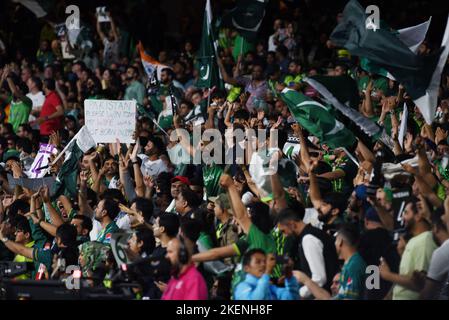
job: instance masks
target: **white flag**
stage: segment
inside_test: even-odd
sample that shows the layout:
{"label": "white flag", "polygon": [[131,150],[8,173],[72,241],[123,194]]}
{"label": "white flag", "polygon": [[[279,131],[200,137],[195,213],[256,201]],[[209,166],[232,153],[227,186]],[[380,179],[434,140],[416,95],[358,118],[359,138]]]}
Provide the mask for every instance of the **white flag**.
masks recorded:
{"label": "white flag", "polygon": [[407,125],[408,111],[406,103],[404,103],[404,105],[402,115],[401,122],[398,135],[398,140],[401,147],[402,149],[403,147],[403,143],[404,139],[407,129]]}
{"label": "white flag", "polygon": [[79,148],[83,151],[83,153],[87,152],[90,148],[96,147],[96,144],[87,127],[83,126],[75,136],[74,139],[76,139],[77,144]]}

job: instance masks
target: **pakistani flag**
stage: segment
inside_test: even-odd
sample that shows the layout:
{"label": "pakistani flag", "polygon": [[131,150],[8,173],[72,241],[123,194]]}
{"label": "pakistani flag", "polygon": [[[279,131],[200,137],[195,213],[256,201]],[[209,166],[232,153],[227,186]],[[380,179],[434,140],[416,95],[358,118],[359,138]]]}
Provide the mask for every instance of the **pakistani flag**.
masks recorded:
{"label": "pakistani flag", "polygon": [[65,152],[65,160],[56,178],[55,182],[52,186],[51,191],[54,199],[61,195],[65,195],[70,198],[76,197],[77,191],[78,162],[85,152],[97,145],[85,125],[80,130],[64,149],[61,154]]}
{"label": "pakistani flag", "polygon": [[303,94],[289,88],[285,88],[281,93],[282,100],[286,103],[290,111],[300,125],[304,128],[311,134],[315,136],[319,139],[321,144],[325,144],[334,149],[340,147],[352,147],[356,141],[354,134],[349,130],[330,113],[331,108],[325,106],[318,102],[311,99]]}
{"label": "pakistani flag", "polygon": [[[431,21],[431,17],[427,21],[418,25],[398,30],[396,35],[410,50],[416,54],[419,47],[425,39]],[[366,58],[360,58],[360,64],[361,68],[368,72],[375,74],[381,75],[388,78],[392,80],[396,80],[387,70],[374,63]],[[384,28],[381,23],[381,28]]]}
{"label": "pakistani flag", "polygon": [[197,83],[197,87],[204,88],[211,88],[215,86],[219,89],[224,89],[224,85],[217,62],[217,44],[215,41],[212,26],[212,15],[210,3],[210,0],[207,0],[204,14],[202,35],[199,52],[197,57],[198,61],[199,78]]}
{"label": "pakistani flag", "polygon": [[333,31],[330,38],[336,45],[346,48],[351,54],[366,58],[391,73],[394,78],[403,85],[418,107],[427,123],[431,124],[435,116],[440,79],[449,51],[449,18],[443,39],[441,48],[429,56],[420,56],[416,54],[394,34],[388,30],[382,28],[374,30],[367,28],[365,24],[367,18],[364,8],[355,0],[351,0],[345,7],[342,20]]}
{"label": "pakistani flag", "polygon": [[319,76],[307,77],[302,79],[320,93],[326,102],[331,105],[345,116],[362,130],[366,134],[374,140],[380,140],[391,149],[393,149],[393,142],[384,129],[368,118],[358,112],[359,96],[356,82],[350,77],[346,75],[341,76]]}
{"label": "pakistani flag", "polygon": [[269,0],[237,0],[237,4],[235,8],[230,11],[230,12],[223,16],[222,20],[221,25],[235,28],[239,33],[249,41],[252,42],[256,41],[258,30],[259,30],[265,15],[265,7]]}

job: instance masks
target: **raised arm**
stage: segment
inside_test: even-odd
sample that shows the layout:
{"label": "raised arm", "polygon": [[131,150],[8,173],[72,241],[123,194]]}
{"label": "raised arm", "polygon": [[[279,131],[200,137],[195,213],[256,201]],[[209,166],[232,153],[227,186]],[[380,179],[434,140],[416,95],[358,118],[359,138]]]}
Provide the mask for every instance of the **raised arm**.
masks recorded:
{"label": "raised arm", "polygon": [[223,188],[227,190],[229,198],[230,198],[231,204],[233,211],[235,217],[245,233],[248,234],[250,228],[252,223],[250,218],[238,192],[235,186],[232,177],[226,174],[223,174],[220,179],[220,184]]}
{"label": "raised arm", "polygon": [[[275,204],[274,206],[276,211],[279,212],[283,209],[287,208],[287,202],[284,190],[278,174],[275,172],[270,176],[273,195],[274,201],[275,199]],[[277,151],[272,157],[270,161],[270,166],[273,171],[277,165],[277,164],[280,159],[282,154],[281,151]]]}
{"label": "raised arm", "polygon": [[97,32],[100,37],[102,43],[103,43],[105,38],[105,34],[102,32],[100,23],[97,17],[97,21],[96,26]]}
{"label": "raised arm", "polygon": [[192,256],[192,260],[195,262],[203,262],[217,260],[237,255],[237,252],[235,250],[234,245],[230,245],[222,247],[221,247],[210,249],[210,250],[199,253]]}
{"label": "raised arm", "polygon": [[195,154],[195,149],[191,146],[190,142],[190,138],[189,136],[185,134],[186,130],[181,130],[180,122],[180,118],[178,114],[173,115],[173,121],[176,133],[179,138],[179,142],[184,149],[190,154],[188,155],[194,156]]}
{"label": "raised arm", "polygon": [[140,140],[136,138],[136,143],[130,156],[130,160],[133,166],[134,176],[136,187],[135,186],[135,191],[138,197],[143,197],[145,194],[145,185],[144,185],[142,172],[140,168],[139,164],[137,160],[137,155],[140,149]]}
{"label": "raised arm", "polygon": [[225,117],[224,122],[227,128],[228,128],[232,127],[231,116],[233,113],[234,105],[231,103],[227,101],[226,104],[227,102],[228,109]]}
{"label": "raised arm", "polygon": [[6,78],[8,85],[10,89],[14,96],[18,97],[19,99],[23,101],[26,97],[21,90],[20,91],[14,83],[11,77],[8,75]]}
{"label": "raised arm", "polygon": [[371,117],[375,115],[374,110],[372,105],[371,96],[373,85],[373,83],[371,79],[368,84],[365,92],[364,107],[364,112],[367,117]]}
{"label": "raised arm", "polygon": [[313,172],[313,171],[317,164],[318,163],[314,162],[309,165],[308,169],[309,181],[309,187],[310,199],[314,208],[318,210],[321,208],[322,200],[323,202],[322,197],[319,188],[316,176]]}
{"label": "raised arm", "polygon": [[9,240],[5,237],[3,232],[5,227],[5,224],[1,224],[0,227],[0,239],[6,247],[7,248],[15,254],[18,254],[30,259],[33,259],[33,248],[28,248],[21,244],[13,241]]}
{"label": "raised arm", "polygon": [[85,215],[91,217],[93,216],[93,210],[90,206],[87,201],[87,183],[88,175],[86,171],[81,171],[80,174],[80,188],[78,194],[79,214]]}
{"label": "raised arm", "polygon": [[107,14],[110,20],[111,28],[112,33],[114,37],[114,43],[116,40],[117,42],[119,38],[116,26],[114,20],[111,15],[109,11]]}
{"label": "raised arm", "polygon": [[222,75],[223,77],[224,82],[228,83],[232,85],[237,86],[239,85],[239,82],[234,78],[229,76],[224,67],[223,64],[219,58],[218,57],[217,62],[219,67]]}
{"label": "raised arm", "polygon": [[57,227],[63,224],[64,222],[61,217],[53,206],[50,199],[49,192],[49,188],[46,186],[40,190],[40,195],[43,201],[45,207],[49,213],[52,224]]}

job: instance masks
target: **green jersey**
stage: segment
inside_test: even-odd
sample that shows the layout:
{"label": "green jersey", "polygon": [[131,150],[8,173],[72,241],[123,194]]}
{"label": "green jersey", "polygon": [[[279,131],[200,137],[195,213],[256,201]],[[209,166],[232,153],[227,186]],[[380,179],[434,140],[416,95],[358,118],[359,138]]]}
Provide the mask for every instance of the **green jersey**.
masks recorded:
{"label": "green jersey", "polygon": [[28,97],[24,97],[23,101],[14,102],[13,100],[11,103],[9,120],[7,121],[12,124],[14,132],[17,132],[18,128],[21,124],[28,123],[29,115],[31,111],[32,105],[32,101]]}
{"label": "green jersey", "polygon": [[348,299],[352,299],[356,300],[361,299],[365,286],[366,263],[365,262],[359,253],[355,253],[344,265],[341,272],[340,279],[340,284],[338,294],[336,298],[340,300]]}

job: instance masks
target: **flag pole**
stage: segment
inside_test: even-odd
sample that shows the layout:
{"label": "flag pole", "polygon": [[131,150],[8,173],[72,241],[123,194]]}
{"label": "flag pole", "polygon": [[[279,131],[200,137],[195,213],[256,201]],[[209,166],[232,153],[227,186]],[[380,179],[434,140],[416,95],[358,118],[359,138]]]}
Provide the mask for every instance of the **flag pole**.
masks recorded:
{"label": "flag pole", "polygon": [[72,139],[63,149],[60,153],[53,161],[51,164],[49,164],[50,167],[57,163],[57,161],[61,158],[63,154],[65,154],[71,144],[75,142],[79,134],[85,125],[84,125]]}

